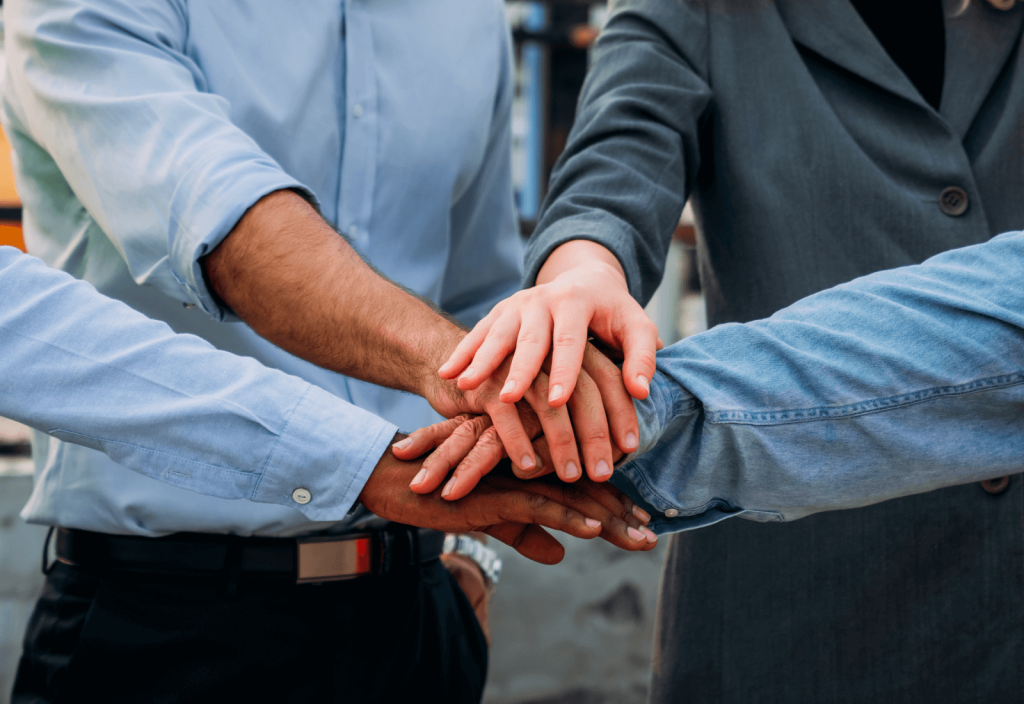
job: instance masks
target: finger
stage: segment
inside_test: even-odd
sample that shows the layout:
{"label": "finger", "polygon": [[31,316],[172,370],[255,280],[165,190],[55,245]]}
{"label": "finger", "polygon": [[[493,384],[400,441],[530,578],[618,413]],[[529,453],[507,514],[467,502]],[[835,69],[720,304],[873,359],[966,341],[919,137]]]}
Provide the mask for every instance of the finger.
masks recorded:
{"label": "finger", "polygon": [[[471,418],[463,417],[463,420],[424,462],[421,469],[409,485],[415,493],[424,494],[432,492],[442,483],[452,469],[458,466],[472,451],[480,438],[491,426],[491,419],[486,416],[475,416]],[[501,458],[500,453],[487,470],[493,467]],[[472,488],[468,486],[466,493]]]}
{"label": "finger", "polygon": [[493,323],[500,314],[498,306],[477,323],[474,327],[461,341],[445,363],[438,370],[439,376],[443,379],[450,380],[461,374],[473,358],[477,350],[485,339]]}
{"label": "finger", "polygon": [[639,426],[632,399],[626,390],[622,380],[622,373],[615,364],[592,345],[588,344],[583,363],[583,369],[598,387],[611,433],[619,450],[626,455],[638,449]]}
{"label": "finger", "polygon": [[514,465],[511,465],[513,475],[520,479],[526,480],[535,479],[545,476],[554,472],[554,466],[551,458],[546,439],[542,435],[533,441],[533,446],[537,461],[537,466],[529,471],[520,468]]}
{"label": "finger", "polygon": [[486,405],[486,409],[489,416],[509,458],[514,466],[527,471],[535,468],[537,463],[530,437],[524,429],[523,422],[515,405],[500,403],[495,399]]}
{"label": "finger", "polygon": [[531,309],[526,315],[520,328],[510,368],[500,395],[500,400],[506,403],[514,403],[520,400],[541,369],[550,349],[552,325],[550,315],[546,309],[540,311]]}
{"label": "finger", "polygon": [[646,399],[649,394],[649,386],[656,369],[656,353],[658,337],[657,326],[640,310],[631,317],[621,336],[624,357],[623,368],[623,377],[626,388],[633,397],[640,400]]}
{"label": "finger", "polygon": [[[471,523],[485,525],[507,522],[534,524],[561,531],[582,539],[592,539],[602,533],[602,521],[583,514],[568,502],[561,503],[549,497],[559,495],[547,482],[525,482],[504,477],[487,477],[486,484],[482,483],[478,489],[455,504]],[[607,515],[607,510],[579,491],[590,511]]]}
{"label": "finger", "polygon": [[464,414],[415,431],[405,438],[392,445],[392,451],[396,458],[404,461],[408,461],[421,456],[440,445],[464,422],[471,417]]}
{"label": "finger", "polygon": [[451,479],[447,483],[441,497],[451,501],[458,500],[469,493],[476,486],[480,479],[491,471],[505,456],[505,450],[494,427],[488,427],[479,437],[470,448],[456,468]]}
{"label": "finger", "polygon": [[578,484],[578,488],[583,491],[627,524],[635,528],[640,529],[649,524],[650,515],[640,507],[635,505],[627,496],[610,484],[585,481]]}
{"label": "finger", "polygon": [[574,432],[568,411],[564,406],[552,406],[547,403],[548,391],[548,376],[542,372],[537,377],[524,397],[536,414],[541,424],[550,452],[554,470],[563,481],[570,482],[578,480],[582,475],[581,466]]}
{"label": "finger", "polygon": [[577,381],[576,388],[569,400],[568,407],[579,448],[587,474],[593,481],[604,482],[612,476],[613,457],[608,422],[600,392],[596,384],[585,371],[581,371]]}
{"label": "finger", "polygon": [[549,565],[557,564],[563,559],[565,551],[563,546],[552,536],[539,526],[513,523],[502,523],[485,529],[485,533],[512,547],[523,556],[539,563]]}
{"label": "finger", "polygon": [[556,406],[566,403],[575,387],[582,362],[588,334],[587,327],[589,320],[582,305],[570,303],[559,308],[554,317],[553,325],[552,354],[550,377],[550,386],[547,400],[549,405]]}
{"label": "finger", "polygon": [[490,377],[497,368],[501,366],[507,356],[515,350],[521,322],[518,313],[511,313],[503,316],[493,324],[485,339],[476,352],[470,366],[460,376],[458,382],[459,388],[465,390],[474,389]]}
{"label": "finger", "polygon": [[[590,521],[597,522],[601,527],[600,534],[602,538],[616,546],[631,551],[650,549],[653,545],[643,527],[639,528],[635,527],[622,518],[622,505],[618,506],[616,511],[610,510],[575,484],[566,484],[545,480],[519,483],[519,487],[526,491],[538,494],[566,511],[586,516]],[[515,482],[515,480],[496,478],[497,481]],[[564,531],[583,538],[571,531]],[[544,523],[547,527],[555,527]]]}

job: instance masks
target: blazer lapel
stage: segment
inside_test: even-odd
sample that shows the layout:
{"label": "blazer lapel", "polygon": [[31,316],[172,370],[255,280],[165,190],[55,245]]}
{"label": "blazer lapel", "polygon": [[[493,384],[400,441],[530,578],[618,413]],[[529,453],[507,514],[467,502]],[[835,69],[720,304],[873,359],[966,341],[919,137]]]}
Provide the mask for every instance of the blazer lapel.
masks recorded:
{"label": "blazer lapel", "polygon": [[892,93],[931,109],[912,83],[890,57],[860,16],[849,0],[776,0],[776,7],[794,42],[852,73]]}
{"label": "blazer lapel", "polygon": [[1014,50],[1019,45],[1024,22],[1024,6],[1018,2],[1009,10],[997,10],[984,0],[973,0],[962,14],[953,16],[961,4],[960,0],[949,0],[947,4],[946,25],[946,49],[945,72],[940,112],[961,139],[965,137],[970,126]]}

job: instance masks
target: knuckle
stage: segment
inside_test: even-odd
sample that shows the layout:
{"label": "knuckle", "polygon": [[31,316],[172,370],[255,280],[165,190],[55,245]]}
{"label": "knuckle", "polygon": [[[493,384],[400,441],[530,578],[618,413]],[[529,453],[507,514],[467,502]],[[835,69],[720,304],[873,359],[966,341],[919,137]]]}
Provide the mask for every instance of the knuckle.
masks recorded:
{"label": "knuckle", "polygon": [[587,442],[596,443],[605,442],[609,441],[610,437],[607,427],[599,426],[587,429],[582,433],[583,437],[581,439]]}
{"label": "knuckle", "polygon": [[553,344],[557,347],[572,347],[578,345],[580,341],[580,337],[573,332],[563,331],[554,335],[553,340]]}
{"label": "knuckle", "polygon": [[545,508],[549,502],[548,498],[540,494],[535,494],[531,493],[526,500],[528,508],[534,511],[539,511]]}
{"label": "knuckle", "polygon": [[539,345],[544,341],[541,334],[538,330],[528,328],[524,328],[519,332],[518,341],[519,346],[535,345]]}
{"label": "knuckle", "polygon": [[576,438],[574,434],[571,430],[556,430],[546,434],[549,445],[561,448],[575,445]]}

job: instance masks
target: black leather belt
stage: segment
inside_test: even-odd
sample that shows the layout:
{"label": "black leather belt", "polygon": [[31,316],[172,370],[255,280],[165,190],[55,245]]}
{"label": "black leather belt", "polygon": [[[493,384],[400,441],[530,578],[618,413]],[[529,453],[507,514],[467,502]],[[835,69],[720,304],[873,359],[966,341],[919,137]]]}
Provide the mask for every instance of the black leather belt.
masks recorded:
{"label": "black leather belt", "polygon": [[390,524],[384,528],[339,535],[298,538],[266,538],[194,533],[178,533],[158,538],[113,535],[66,528],[57,528],[56,553],[59,562],[86,570],[202,576],[212,576],[229,572],[284,576],[292,578],[298,583],[317,583],[388,574],[438,558],[442,551],[445,534],[437,531]]}

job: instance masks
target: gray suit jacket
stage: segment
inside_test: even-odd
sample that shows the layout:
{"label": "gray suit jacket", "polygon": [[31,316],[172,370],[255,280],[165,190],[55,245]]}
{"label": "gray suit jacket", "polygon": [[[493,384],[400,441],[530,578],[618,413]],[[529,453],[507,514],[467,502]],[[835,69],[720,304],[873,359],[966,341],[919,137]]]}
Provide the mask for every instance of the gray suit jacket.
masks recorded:
{"label": "gray suit jacket", "polygon": [[[632,294],[645,303],[660,280],[668,240],[686,198],[691,195],[701,234],[698,248],[710,324],[761,318],[809,294],[874,271],[916,263],[941,251],[984,241],[1003,231],[1024,229],[1024,5],[1000,12],[981,0],[954,18],[960,0],[947,2],[946,66],[941,109],[935,112],[894,64],[847,0],[623,0],[615,4],[582,95],[576,125],[552,179],[549,198],[527,254],[528,285],[551,250],[569,239],[592,239],[614,250],[627,272]],[[1024,479],[1015,475],[1004,492],[993,495],[972,484],[846,512],[817,515],[788,525],[732,521],[672,538],[662,591],[653,690],[655,702],[951,702],[1024,700]]]}

